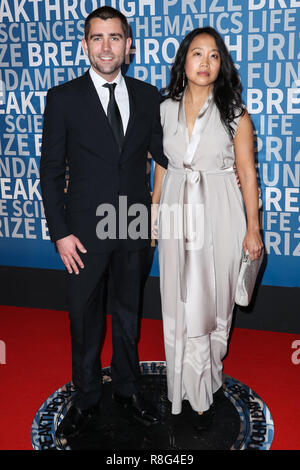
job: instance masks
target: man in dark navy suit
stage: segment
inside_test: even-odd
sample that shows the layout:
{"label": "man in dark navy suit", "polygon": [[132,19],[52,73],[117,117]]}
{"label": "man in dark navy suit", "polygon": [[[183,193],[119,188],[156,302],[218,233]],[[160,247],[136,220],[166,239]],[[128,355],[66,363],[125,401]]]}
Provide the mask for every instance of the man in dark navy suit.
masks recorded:
{"label": "man in dark navy suit", "polygon": [[[43,200],[50,235],[68,272],[68,302],[72,347],[72,376],[76,391],[74,402],[57,430],[57,437],[66,439],[77,434],[98,410],[101,397],[101,368],[99,356],[99,346],[103,324],[102,308],[105,275],[108,271],[111,294],[113,350],[111,367],[114,390],[114,399],[122,405],[131,407],[133,414],[147,424],[157,423],[157,417],[149,411],[140,392],[139,365],[137,351],[137,330],[138,314],[145,278],[144,274],[149,262],[150,236],[128,237],[118,236],[118,229],[110,236],[99,232],[100,214],[105,215],[101,208],[108,205],[114,209],[117,221],[124,220],[124,214],[120,214],[119,200],[124,197],[128,207],[139,203],[150,215],[151,200],[146,174],[147,156],[149,151],[157,163],[166,168],[168,162],[163,154],[159,107],[159,94],[155,87],[132,78],[122,76],[121,67],[131,47],[128,24],[124,15],[111,7],[101,7],[90,14],[85,21],[85,38],[81,41],[92,66],[85,75],[48,91],[45,111],[40,172]],[[64,194],[66,167],[69,171],[68,192]]]}

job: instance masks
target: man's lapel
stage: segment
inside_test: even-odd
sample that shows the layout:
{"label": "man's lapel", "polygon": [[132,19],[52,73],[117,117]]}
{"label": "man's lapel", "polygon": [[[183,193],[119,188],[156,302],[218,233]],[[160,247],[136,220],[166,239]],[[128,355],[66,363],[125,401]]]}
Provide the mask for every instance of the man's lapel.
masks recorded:
{"label": "man's lapel", "polygon": [[[119,153],[119,149],[108,120],[89,73],[87,72],[83,77],[81,89],[82,91],[82,109],[86,109],[88,114],[86,117],[88,121],[84,122],[84,126],[88,131],[89,137],[89,144],[97,153],[101,153],[102,157],[107,159],[111,164],[115,164],[117,159],[112,160],[112,155],[116,155],[116,158],[121,161],[124,160],[126,153],[124,149],[129,140],[135,125],[138,106],[137,97],[135,91],[134,82],[126,77],[124,77],[128,91],[130,112],[129,119],[124,139],[121,155]],[[111,152],[99,152],[99,148],[103,150],[100,140],[109,139],[109,141],[106,147],[110,148]]]}
{"label": "man's lapel", "polygon": [[89,137],[89,144],[98,154],[100,149],[104,147],[101,145],[101,141],[109,139],[108,145],[111,149],[111,152],[101,152],[101,156],[107,159],[111,163],[116,163],[111,161],[113,155],[119,155],[118,146],[106,115],[94,85],[88,71],[83,77],[81,89],[82,93],[82,109],[87,111],[87,115],[83,114],[82,118],[88,121],[83,123]]}
{"label": "man's lapel", "polygon": [[136,106],[137,108],[136,96],[132,81],[130,80],[125,76],[124,78],[126,83],[127,88],[129,97],[129,101],[130,113],[129,119],[124,139],[123,148],[128,139],[133,128],[134,128],[134,124],[136,116]]}

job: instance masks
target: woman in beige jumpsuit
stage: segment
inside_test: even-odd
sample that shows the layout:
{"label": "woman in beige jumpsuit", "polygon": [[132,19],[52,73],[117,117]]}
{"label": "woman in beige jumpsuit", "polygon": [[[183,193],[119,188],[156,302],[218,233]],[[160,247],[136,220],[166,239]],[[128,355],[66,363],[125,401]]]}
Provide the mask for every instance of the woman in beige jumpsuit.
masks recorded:
{"label": "woman in beige jumpsuit", "polygon": [[[164,151],[169,163],[167,171],[156,164],[154,177],[153,210],[159,204],[157,223],[158,227],[160,280],[167,373],[168,397],[172,404],[172,414],[180,414],[183,400],[188,400],[193,410],[201,414],[209,409],[213,402],[213,395],[222,385],[222,359],[226,354],[242,248],[248,249],[251,259],[257,258],[263,246],[259,231],[257,178],[254,164],[253,131],[249,115],[241,103],[241,89],[239,79],[231,58],[223,41],[216,31],[208,27],[192,31],[181,43],[173,67],[165,101],[161,105],[161,119],[164,135]],[[241,184],[240,190],[233,168],[235,163]]]}

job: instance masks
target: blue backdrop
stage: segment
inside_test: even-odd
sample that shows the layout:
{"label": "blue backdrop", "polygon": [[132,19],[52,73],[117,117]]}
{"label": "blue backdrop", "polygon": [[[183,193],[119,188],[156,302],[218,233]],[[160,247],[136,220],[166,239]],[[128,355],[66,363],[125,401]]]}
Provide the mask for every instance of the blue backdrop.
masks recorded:
{"label": "blue backdrop", "polygon": [[[64,269],[50,240],[44,215],[39,182],[39,165],[42,124],[46,93],[49,88],[83,74],[90,65],[81,47],[85,17],[95,8],[105,5],[116,7],[126,15],[131,26],[134,41],[127,74],[161,87],[166,85],[177,48],[183,37],[194,28],[209,25],[215,27],[224,38],[240,74],[243,86],[243,99],[251,115],[256,134],[257,166],[263,204],[261,215],[268,260],[262,283],[266,285],[287,286],[300,286],[300,234],[299,191],[300,169],[299,128],[300,96],[299,33],[300,0],[137,0],[133,1],[73,0],[0,0],[0,260],[0,265]],[[150,274],[158,275],[157,254]]]}

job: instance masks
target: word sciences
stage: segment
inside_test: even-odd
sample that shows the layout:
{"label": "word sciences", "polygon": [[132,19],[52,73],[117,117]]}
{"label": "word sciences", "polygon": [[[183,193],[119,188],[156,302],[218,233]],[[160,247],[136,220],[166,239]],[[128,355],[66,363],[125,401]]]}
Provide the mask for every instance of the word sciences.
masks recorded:
{"label": "word sciences", "polygon": [[[242,31],[243,27],[242,17],[242,13],[222,13],[216,15],[212,14],[203,14],[187,15],[183,17],[176,15],[172,18],[168,16],[163,16],[128,18],[128,22],[135,31],[134,38],[147,37],[151,34],[154,37],[168,36],[169,34],[184,35],[192,29],[196,27],[203,27],[207,22],[211,26],[218,28],[222,35],[230,32],[236,34]],[[6,43],[10,40],[13,44],[24,42],[42,42],[50,41],[52,37],[56,42],[65,39],[69,41],[81,40],[84,35],[84,20],[68,20],[60,21],[49,22],[11,23],[0,25],[0,43]]]}

